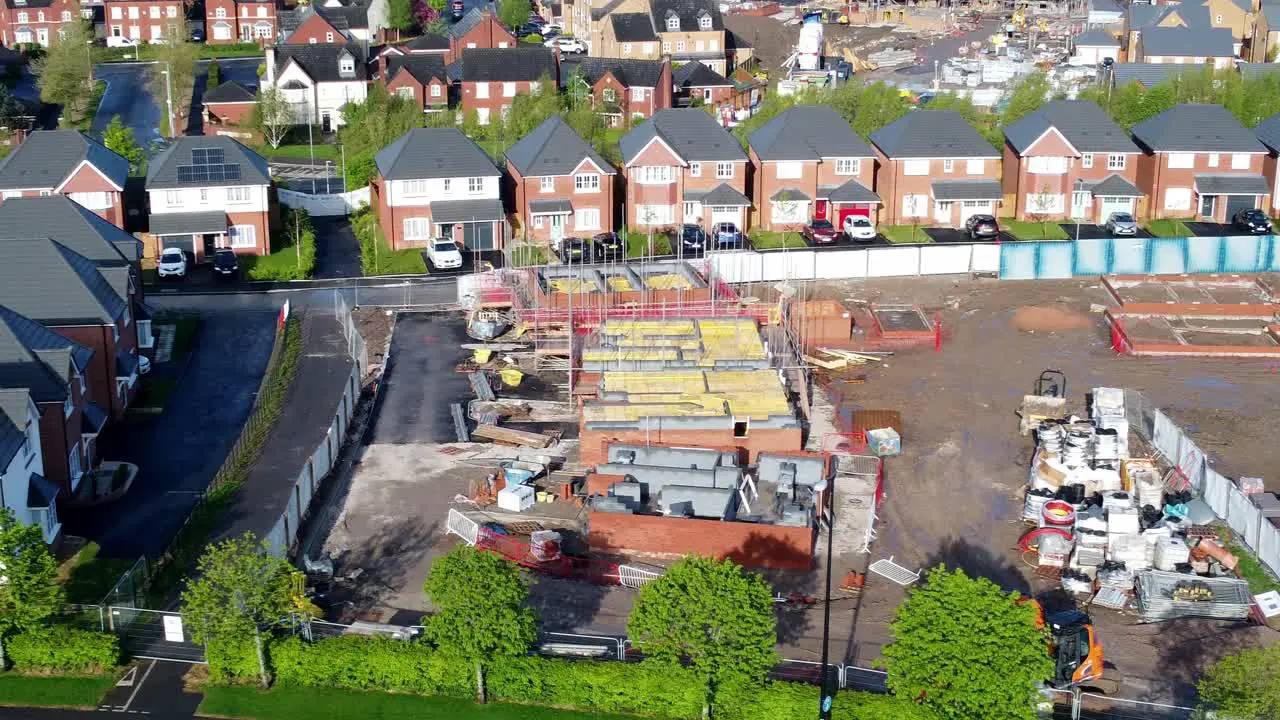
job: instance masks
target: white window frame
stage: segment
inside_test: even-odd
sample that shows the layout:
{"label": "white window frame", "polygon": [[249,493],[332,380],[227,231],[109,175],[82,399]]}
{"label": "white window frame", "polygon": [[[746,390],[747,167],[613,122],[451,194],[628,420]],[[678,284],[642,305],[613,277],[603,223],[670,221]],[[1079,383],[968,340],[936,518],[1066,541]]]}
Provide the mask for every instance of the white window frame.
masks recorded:
{"label": "white window frame", "polygon": [[334,43],[334,36],[331,31],[327,31],[325,37],[326,43]]}
{"label": "white window frame", "polygon": [[247,186],[231,186],[226,188],[226,202],[229,204],[242,204],[252,202],[252,195],[251,188]]}
{"label": "white window frame", "polygon": [[574,175],[574,193],[599,193],[601,188],[600,175],[592,173]]}
{"label": "white window frame", "polygon": [[402,194],[406,197],[421,197],[427,195],[429,186],[429,181],[424,179],[410,179],[401,181]]}
{"label": "white window frame", "polygon": [[1067,157],[1057,156],[1035,156],[1028,159],[1028,172],[1032,174],[1045,175],[1062,175],[1067,173]]}
{"label": "white window frame", "polygon": [[93,191],[91,192],[84,192],[70,193],[69,198],[86,209],[95,210],[106,210],[112,208],[112,200],[110,192],[100,191]]}
{"label": "white window frame", "polygon": [[601,90],[602,101],[605,102],[611,103],[616,101],[616,93],[614,89],[606,87]]}
{"label": "white window frame", "polygon": [[696,219],[702,217],[702,203],[697,201],[683,201],[683,220],[687,222],[692,219]]}
{"label": "white window frame", "polygon": [[1245,170],[1249,169],[1251,161],[1251,155],[1240,153],[1232,153],[1231,169],[1236,170]]}
{"label": "white window frame", "polygon": [[668,41],[663,41],[661,45],[663,53],[669,53],[671,50],[671,43]]}
{"label": "white window frame", "polygon": [[149,17],[152,19],[161,19],[161,8],[157,6],[153,6],[149,8]]}
{"label": "white window frame", "polygon": [[503,97],[514,97],[516,93],[516,82],[503,82]]}
{"label": "white window frame", "polygon": [[708,15],[704,15],[699,18],[699,25],[700,29],[704,30],[708,30],[712,29],[712,25],[713,23],[712,18]]}
{"label": "white window frame", "polygon": [[1216,153],[1209,153],[1207,163],[1209,168],[1217,168],[1219,164],[1220,154],[1215,152]]}
{"label": "white window frame", "polygon": [[929,160],[925,159],[909,159],[902,162],[902,174],[905,176],[925,176],[929,174]]}
{"label": "white window frame", "polygon": [[484,191],[484,177],[469,177],[467,192],[469,195],[482,194]]}
{"label": "white window frame", "polygon": [[734,176],[734,163],[730,162],[717,162],[716,167],[716,179],[732,179]]}
{"label": "white window frame", "polygon": [[639,166],[635,168],[636,180],[638,184],[647,185],[667,185],[673,183],[675,174],[672,166],[664,165],[658,165],[656,166]]}
{"label": "white window frame", "polygon": [[478,99],[489,99],[489,88],[487,82],[475,82],[475,97]]}
{"label": "white window frame", "polygon": [[29,23],[29,15],[27,11],[22,11],[17,14],[19,24],[20,23]]}
{"label": "white window frame", "polygon": [[808,221],[808,202],[804,200],[771,200],[771,222],[776,223],[799,224]]}
{"label": "white window frame", "polygon": [[1084,153],[1081,157],[1081,164],[1082,168],[1086,169],[1090,169],[1093,167],[1094,155],[1091,153]]}
{"label": "white window frame", "polygon": [[181,207],[183,203],[182,195],[182,191],[178,190],[165,190],[165,202],[166,206],[172,208],[177,207]]}
{"label": "white window frame", "polygon": [[644,87],[632,87],[630,90],[631,100],[634,102],[642,102],[645,100],[646,92]]}
{"label": "white window frame", "polygon": [[428,240],[432,238],[430,218],[414,217],[412,218],[405,218],[402,222],[402,234],[405,241]]}
{"label": "white window frame", "polygon": [[775,163],[775,174],[777,179],[798,179],[802,177],[804,167],[802,161],[781,161]]}
{"label": "white window frame", "polygon": [[943,159],[943,173],[952,173],[954,170],[954,159]]}
{"label": "white window frame", "polygon": [[840,176],[851,176],[860,174],[860,159],[856,158],[843,158],[835,160],[834,169],[835,175]]}
{"label": "white window frame", "polygon": [[966,175],[982,175],[985,170],[985,160],[981,158],[976,158],[966,160]]}
{"label": "white window frame", "polygon": [[437,98],[441,97],[442,92],[440,84],[432,84],[430,87],[430,96],[433,98]]}
{"label": "white window frame", "polygon": [[689,177],[701,177],[701,162],[695,162],[690,162],[689,167]]}
{"label": "white window frame", "polygon": [[590,207],[592,208],[579,208],[575,210],[574,223],[575,229],[582,230],[598,230],[600,227],[601,216],[599,208]]}
{"label": "white window frame", "polygon": [[1165,189],[1164,209],[1169,210],[1192,210],[1192,188],[1171,187]]}
{"label": "white window frame", "polygon": [[[226,9],[223,7],[219,7],[215,9],[215,18],[220,19],[225,19],[227,16]],[[118,8],[114,8],[115,12],[112,16],[119,20],[119,15]]]}
{"label": "white window frame", "polygon": [[228,226],[229,247],[234,248],[248,249],[257,247],[256,228],[254,225],[232,225]]}
{"label": "white window frame", "polygon": [[1127,156],[1124,154],[1108,154],[1108,169],[1113,170],[1125,170],[1127,163]]}
{"label": "white window frame", "polygon": [[555,189],[555,176],[542,176],[539,180],[539,191],[542,193],[552,193]]}
{"label": "white window frame", "polygon": [[913,194],[907,193],[902,195],[902,216],[905,218],[913,218],[928,217],[930,210],[930,199],[929,195],[921,193]]}
{"label": "white window frame", "polygon": [[657,226],[670,225],[674,223],[674,206],[666,204],[637,204],[636,209],[636,224],[643,226]]}
{"label": "white window frame", "polygon": [[622,54],[624,57],[630,55],[632,51],[632,43],[623,43],[621,47],[622,47]]}
{"label": "white window frame", "polygon": [[340,60],[340,73],[345,74],[354,74],[355,70],[355,60],[350,56],[343,56]]}
{"label": "white window frame", "polygon": [[177,11],[177,6],[171,5],[166,8],[166,16],[169,18],[175,18],[178,16]]}
{"label": "white window frame", "polygon": [[1171,153],[1167,154],[1167,167],[1171,169],[1193,169],[1195,164],[1195,153]]}
{"label": "white window frame", "polygon": [[680,28],[680,22],[679,17],[673,16],[666,19],[666,29],[669,31],[678,31]]}

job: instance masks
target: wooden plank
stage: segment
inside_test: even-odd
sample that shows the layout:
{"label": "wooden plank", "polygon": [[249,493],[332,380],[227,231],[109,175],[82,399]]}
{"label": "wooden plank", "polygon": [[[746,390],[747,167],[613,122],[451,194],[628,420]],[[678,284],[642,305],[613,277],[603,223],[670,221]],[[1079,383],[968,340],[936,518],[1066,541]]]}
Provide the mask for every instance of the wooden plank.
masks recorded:
{"label": "wooden plank", "polygon": [[820,359],[807,355],[802,355],[804,361],[811,364],[822,368],[831,370],[845,368],[848,364],[848,360],[844,358],[839,358],[829,361]]}
{"label": "wooden plank", "polygon": [[489,350],[497,352],[508,351],[514,351],[528,349],[529,345],[526,343],[465,343],[460,346],[468,350]]}
{"label": "wooden plank", "polygon": [[823,347],[819,350],[826,354],[838,357],[842,357],[855,362],[864,362],[869,361],[882,362],[882,358],[850,351]]}
{"label": "wooden plank", "polygon": [[494,425],[481,425],[471,432],[473,437],[517,445],[539,448],[545,448],[553,444],[553,439],[546,435],[507,428]]}

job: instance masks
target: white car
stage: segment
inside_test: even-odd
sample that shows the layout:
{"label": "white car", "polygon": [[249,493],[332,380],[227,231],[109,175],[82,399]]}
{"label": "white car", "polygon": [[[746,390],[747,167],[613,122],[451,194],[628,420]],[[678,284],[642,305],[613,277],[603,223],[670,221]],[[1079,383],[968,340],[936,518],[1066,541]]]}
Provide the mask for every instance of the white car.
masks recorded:
{"label": "white car", "polygon": [[876,237],[877,232],[875,227],[866,216],[856,215],[851,215],[846,217],[843,223],[843,231],[850,240],[872,240]]}
{"label": "white car", "polygon": [[184,277],[187,271],[187,259],[184,251],[178,248],[171,247],[163,250],[158,261],[157,270],[159,277]]}
{"label": "white car", "polygon": [[544,42],[545,47],[557,48],[563,53],[581,54],[586,52],[586,47],[581,41],[575,38],[562,36],[553,38]]}
{"label": "white car", "polygon": [[462,267],[463,258],[455,242],[447,239],[436,239],[428,246],[427,253],[428,258],[434,267],[438,269],[456,269]]}

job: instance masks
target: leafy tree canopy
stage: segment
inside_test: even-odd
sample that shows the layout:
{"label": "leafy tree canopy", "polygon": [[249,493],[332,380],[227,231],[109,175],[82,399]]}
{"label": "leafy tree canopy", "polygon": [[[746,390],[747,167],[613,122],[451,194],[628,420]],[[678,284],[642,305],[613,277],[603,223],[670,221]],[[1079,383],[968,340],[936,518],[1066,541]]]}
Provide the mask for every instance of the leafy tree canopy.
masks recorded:
{"label": "leafy tree canopy", "polygon": [[103,144],[109,149],[124,157],[129,161],[131,170],[137,173],[145,158],[145,152],[137,140],[131,127],[124,126],[119,115],[115,115],[108,126],[103,130]]}
{"label": "leafy tree canopy", "polygon": [[365,101],[343,105],[342,111],[345,124],[339,131],[339,140],[346,147],[348,188],[366,186],[376,171],[373,160],[375,154],[410,130],[424,125],[423,113],[413,100],[390,94],[381,86],[376,84],[371,86]]}
{"label": "leafy tree canopy", "polygon": [[1204,710],[1215,710],[1220,718],[1264,718],[1271,719],[1280,717],[1280,646],[1272,645],[1266,648],[1246,649],[1237,654],[1226,657],[1210,667],[1197,685]]}
{"label": "leafy tree canopy", "polygon": [[207,547],[199,561],[196,576],[182,594],[184,622],[195,642],[207,642],[212,639],[252,635],[260,628],[288,616],[293,608],[291,596],[291,566],[284,560],[273,556],[266,541],[258,541],[250,532],[240,537],[231,538]]}
{"label": "leafy tree canopy", "polygon": [[0,506],[0,671],[5,668],[4,639],[15,632],[28,631],[40,626],[59,610],[63,602],[63,590],[56,580],[57,565],[46,544],[39,527],[20,523],[8,508]]}
{"label": "leafy tree canopy", "polygon": [[501,0],[498,9],[498,20],[509,28],[516,29],[522,26],[528,22],[531,6],[530,0]]}

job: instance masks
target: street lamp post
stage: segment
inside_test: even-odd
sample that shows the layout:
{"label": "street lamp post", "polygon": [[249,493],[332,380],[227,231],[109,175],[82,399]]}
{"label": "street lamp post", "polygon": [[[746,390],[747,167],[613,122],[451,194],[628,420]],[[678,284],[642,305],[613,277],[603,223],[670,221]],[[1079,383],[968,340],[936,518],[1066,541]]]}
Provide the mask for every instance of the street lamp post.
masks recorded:
{"label": "street lamp post", "polygon": [[326,194],[331,194],[331,186],[332,168],[333,164],[331,160],[325,160],[326,180]]}

